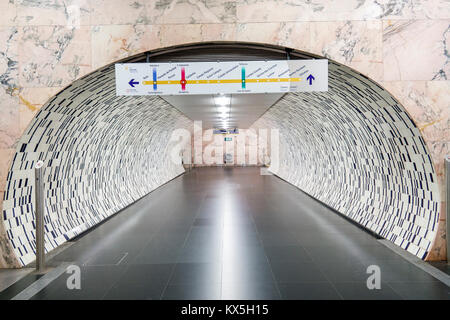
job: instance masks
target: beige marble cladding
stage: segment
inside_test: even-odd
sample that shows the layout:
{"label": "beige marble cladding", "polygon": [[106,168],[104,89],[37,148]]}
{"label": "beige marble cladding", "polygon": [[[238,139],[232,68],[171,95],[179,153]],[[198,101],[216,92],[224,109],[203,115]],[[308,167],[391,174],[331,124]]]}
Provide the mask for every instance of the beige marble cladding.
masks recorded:
{"label": "beige marble cladding", "polygon": [[231,23],[236,21],[236,0],[210,0],[206,1],[188,0],[161,0],[155,1],[133,0],[101,0],[91,3],[91,13],[94,24],[104,25],[113,24],[185,24],[208,23]]}
{"label": "beige marble cladding", "polygon": [[215,41],[219,40],[226,41],[236,40],[236,29],[234,25],[228,24],[182,24],[160,25],[138,25],[109,25],[95,26],[91,28],[92,46],[92,67],[95,69],[117,60],[123,58],[145,51],[162,47],[194,42],[209,41]]}
{"label": "beige marble cladding", "polygon": [[0,1],[0,11],[2,14],[2,16],[0,20],[0,26],[10,26],[15,25],[17,17],[17,9],[14,0],[4,0]]}
{"label": "beige marble cladding", "polygon": [[[17,140],[20,136],[18,106],[18,32],[17,27],[0,27],[0,150],[12,148]],[[0,179],[4,177],[5,171],[1,170]]]}
{"label": "beige marble cladding", "polygon": [[331,21],[396,19],[400,20],[409,19],[437,19],[450,18],[447,0],[403,0],[399,1],[391,0],[348,0],[340,1],[318,0],[313,1],[305,0],[289,0],[285,1],[267,0],[243,0],[237,2],[236,11],[238,21],[266,22],[273,21]]}
{"label": "beige marble cladding", "polygon": [[14,27],[0,27],[0,86],[10,94],[17,88],[18,68],[18,57],[19,59],[18,50],[18,28],[13,26]]}
{"label": "beige marble cladding", "polygon": [[65,25],[90,25],[90,4],[95,2],[88,0],[47,0],[43,1],[37,0],[11,0],[15,2],[17,10],[17,21],[18,25],[23,26],[30,25],[34,26]]}
{"label": "beige marble cladding", "polygon": [[157,48],[161,46],[160,35],[160,26],[140,25],[105,25],[103,26],[95,26],[91,28],[92,46],[92,67],[96,69],[119,59],[152,49]]}
{"label": "beige marble cladding", "polygon": [[[204,41],[249,41],[284,45],[308,52],[329,57],[355,69],[386,87],[403,105],[421,131],[434,162],[438,176],[442,178],[443,156],[449,153],[448,117],[444,111],[450,106],[448,49],[450,6],[449,0],[342,0],[338,1],[318,0],[236,0],[214,1],[183,0],[0,0],[0,132],[0,157],[8,157],[32,118],[49,94],[53,94],[66,85],[86,74],[116,60],[150,49],[184,43]],[[5,181],[7,168],[0,167],[0,182]]]}
{"label": "beige marble cladding", "polygon": [[425,20],[383,21],[383,51],[384,73],[384,80],[388,81],[407,80],[447,80],[450,76],[450,19],[445,20]]}
{"label": "beige marble cladding", "polygon": [[[1,150],[9,149],[14,147],[17,140],[20,136],[21,133],[19,129],[19,121],[18,96],[12,96],[4,91],[2,90],[0,93],[0,108],[1,112],[0,123],[0,154],[2,153]],[[2,171],[3,174],[0,176],[4,176],[5,171]]]}
{"label": "beige marble cladding", "polygon": [[96,2],[92,1],[90,8],[92,16],[92,25],[127,25],[146,24],[150,24],[153,22],[148,18],[147,11],[147,3],[150,1],[138,0],[97,0]]}
{"label": "beige marble cladding", "polygon": [[[404,1],[382,0],[377,2],[382,5],[382,13],[381,18],[386,19],[406,20],[413,19],[424,19],[422,20],[431,19],[446,19],[450,18],[449,4],[447,0],[410,0]],[[370,1],[374,3],[378,1]]]}
{"label": "beige marble cladding", "polygon": [[310,24],[302,22],[297,23],[289,22],[284,22],[282,23],[250,23],[238,24],[237,29],[237,40],[240,41],[256,42],[276,44],[296,48],[300,48],[304,51],[311,51],[310,38]]}
{"label": "beige marble cladding", "polygon": [[345,21],[341,22],[317,22],[311,23],[311,32],[310,36],[311,42],[311,52],[335,60],[348,66],[352,67],[376,80],[382,80],[382,33],[381,35],[382,25],[381,21]]}
{"label": "beige marble cladding", "polygon": [[40,88],[30,87],[32,88],[21,88],[19,95],[18,93],[19,103],[19,126],[20,132],[24,132],[27,127],[33,118],[39,110],[48,100],[62,89],[62,87],[58,87]]}
{"label": "beige marble cladding", "polygon": [[206,1],[196,0],[165,0],[161,1],[150,1],[151,5],[146,6],[153,22],[164,24],[191,23],[228,23],[236,21],[236,0],[210,0]]}
{"label": "beige marble cladding", "polygon": [[84,27],[69,29],[63,26],[29,26],[19,28],[19,85],[25,87],[58,87],[67,85],[83,75],[87,74],[91,69],[91,42],[90,27]]}
{"label": "beige marble cladding", "polygon": [[250,0],[246,1],[240,1],[237,7],[237,17],[238,21],[252,21],[256,22],[279,21],[335,21],[352,19],[357,20],[374,19],[380,16],[383,11],[382,6],[373,1],[365,1],[363,2],[355,0],[345,1],[333,1],[321,0],[317,1],[297,0],[282,1],[266,0]]}
{"label": "beige marble cladding", "polygon": [[160,37],[162,46],[169,46],[181,44],[185,43],[200,42],[202,41],[201,28],[202,24],[169,24],[167,25],[162,25]]}
{"label": "beige marble cladding", "polygon": [[237,29],[235,24],[202,24],[200,29],[201,35],[201,41],[235,41],[237,36],[236,37],[237,32],[236,29]]}

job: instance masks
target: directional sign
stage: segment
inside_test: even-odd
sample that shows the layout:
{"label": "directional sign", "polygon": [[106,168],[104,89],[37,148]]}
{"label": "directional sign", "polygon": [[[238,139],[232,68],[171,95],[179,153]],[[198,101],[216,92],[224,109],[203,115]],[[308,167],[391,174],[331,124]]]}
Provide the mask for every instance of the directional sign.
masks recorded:
{"label": "directional sign", "polygon": [[136,85],[140,83],[136,81],[133,80],[135,79],[131,79],[129,82],[129,85],[134,88],[135,86]]}
{"label": "directional sign", "polygon": [[207,94],[264,93],[297,92],[306,91],[328,91],[328,60],[322,59],[315,60],[280,60],[258,61],[199,62],[183,63],[128,63],[115,65],[116,77],[116,95],[171,95],[194,94]]}

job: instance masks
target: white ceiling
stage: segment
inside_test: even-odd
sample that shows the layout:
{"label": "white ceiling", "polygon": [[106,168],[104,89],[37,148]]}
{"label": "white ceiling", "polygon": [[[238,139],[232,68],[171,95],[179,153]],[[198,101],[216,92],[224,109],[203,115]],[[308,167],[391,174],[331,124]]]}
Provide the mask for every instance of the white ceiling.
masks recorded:
{"label": "white ceiling", "polygon": [[[282,94],[263,94],[241,94],[225,95],[232,98],[229,106],[228,121],[228,128],[237,128],[244,129],[248,128],[270,107],[279,99],[284,95]],[[224,128],[220,119],[218,109],[219,105],[216,105],[217,95],[178,95],[174,96],[163,96],[161,97],[179,110],[192,120],[201,120],[203,129],[212,128]]]}

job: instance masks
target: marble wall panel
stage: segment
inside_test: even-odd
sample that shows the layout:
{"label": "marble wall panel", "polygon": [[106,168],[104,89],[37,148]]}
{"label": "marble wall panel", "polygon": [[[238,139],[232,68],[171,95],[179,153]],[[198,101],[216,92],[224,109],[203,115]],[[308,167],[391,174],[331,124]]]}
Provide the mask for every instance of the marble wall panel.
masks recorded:
{"label": "marble wall panel", "polygon": [[[15,142],[21,133],[19,128],[18,99],[18,31],[17,27],[0,27],[0,149],[6,149],[13,148]],[[0,170],[0,179],[4,178],[5,171]]]}
{"label": "marble wall panel", "polygon": [[92,64],[94,70],[119,59],[133,55],[144,51],[161,47],[160,26],[150,25],[106,25],[102,26],[96,26],[92,27]]}
{"label": "marble wall panel", "polygon": [[310,23],[311,33],[311,52],[335,60],[353,68],[379,81],[383,79],[382,74],[383,70],[382,59],[382,42],[381,31],[382,25],[380,21],[345,21],[341,22],[316,22]]}
{"label": "marble wall panel", "polygon": [[450,76],[450,56],[449,52],[450,34],[450,19],[445,20],[419,20],[383,21],[383,47],[384,81],[412,80],[448,80]]}
{"label": "marble wall panel", "polygon": [[11,94],[18,86],[17,80],[18,76],[18,39],[19,35],[17,27],[0,27],[0,84],[1,88]]}
{"label": "marble wall panel", "polygon": [[236,10],[237,20],[241,22],[305,21],[336,21],[353,20],[357,21],[364,20],[398,19],[398,20],[411,19],[448,19],[450,15],[448,8],[448,2],[445,0],[406,0],[402,1],[388,0],[350,0],[340,1],[318,0],[314,1],[302,0],[276,1],[277,0],[241,0],[237,2]]}
{"label": "marble wall panel", "polygon": [[202,24],[200,28],[201,37],[201,41],[236,41],[237,37],[237,26],[234,24]]}
{"label": "marble wall panel", "polygon": [[16,6],[14,2],[16,0],[4,0],[0,1],[0,12],[2,13],[2,17],[0,20],[0,26],[13,26],[16,24],[17,14],[17,10]]}
{"label": "marble wall panel", "polygon": [[90,0],[55,0],[47,1],[25,0],[14,0],[16,4],[17,16],[17,24],[20,26],[38,26],[61,25],[69,27],[79,25],[90,25]]}
{"label": "marble wall panel", "polygon": [[23,87],[58,87],[67,85],[77,79],[91,71],[91,42],[90,27],[82,27],[78,29],[71,29],[61,26],[27,26],[19,28],[19,85]]}
{"label": "marble wall panel", "polygon": [[276,44],[284,46],[291,47],[304,51],[310,52],[311,48],[310,35],[310,24],[301,22],[297,23],[287,22],[281,23],[254,23],[238,24],[237,29],[237,40],[242,41],[266,43]]}
{"label": "marble wall panel", "polygon": [[380,0],[382,1],[377,1],[382,9],[382,13],[379,18],[385,19],[406,20],[414,19],[416,20],[439,19],[449,19],[450,17],[449,4],[447,0],[408,0],[404,1],[386,0]]}
{"label": "marble wall panel", "polygon": [[239,1],[237,7],[237,18],[239,22],[249,21],[256,22],[281,21],[324,21],[357,20],[374,19],[378,17],[382,14],[382,7],[374,1],[365,1],[363,2],[355,0],[345,1],[331,1],[321,0],[317,1],[297,0],[286,1],[262,0],[250,0],[248,1]]}
{"label": "marble wall panel", "polygon": [[[0,149],[6,149],[15,147],[16,140],[20,137],[21,133],[19,129],[19,119],[18,100],[18,96],[12,96],[8,93],[6,93],[4,89],[0,87],[0,108],[1,112],[0,123]],[[0,171],[0,172],[5,173],[5,171]]]}
{"label": "marble wall panel", "polygon": [[202,41],[202,24],[165,24],[161,26],[160,39],[162,47],[188,43],[198,42]]}
{"label": "marble wall panel", "polygon": [[19,128],[20,132],[24,132],[27,127],[33,118],[39,110],[50,98],[64,88],[60,87],[38,88],[32,87],[30,88],[21,88],[18,95],[19,101]]}
{"label": "marble wall panel", "polygon": [[194,0],[168,0],[164,1],[151,1],[147,6],[147,14],[153,23],[164,24],[187,24],[210,23],[232,23],[236,21],[236,0],[210,0],[206,1]]}
{"label": "marble wall panel", "polygon": [[101,26],[110,25],[126,25],[149,24],[154,23],[147,17],[147,6],[154,1],[136,0],[97,0],[95,1],[91,1],[90,8],[92,19],[92,25],[97,25]]}

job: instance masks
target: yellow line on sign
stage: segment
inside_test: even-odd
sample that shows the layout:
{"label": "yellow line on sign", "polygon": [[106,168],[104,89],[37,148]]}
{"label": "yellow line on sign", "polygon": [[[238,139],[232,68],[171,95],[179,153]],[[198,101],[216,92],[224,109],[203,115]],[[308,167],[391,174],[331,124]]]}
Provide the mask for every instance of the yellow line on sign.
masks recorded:
{"label": "yellow line on sign", "polygon": [[[302,78],[266,78],[264,79],[247,79],[243,80],[239,79],[234,79],[212,80],[186,80],[186,84],[210,84],[231,83],[241,83],[244,81],[248,83],[252,83],[283,82],[300,82]],[[160,80],[158,81],[143,81],[142,84],[145,85],[152,85],[179,84],[181,80]]]}
{"label": "yellow line on sign", "polygon": [[269,78],[265,79],[246,79],[246,82],[249,83],[269,82],[300,82],[301,80],[301,78]]}

